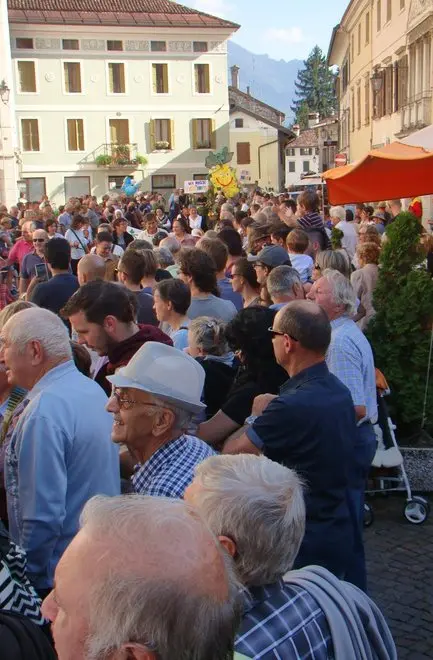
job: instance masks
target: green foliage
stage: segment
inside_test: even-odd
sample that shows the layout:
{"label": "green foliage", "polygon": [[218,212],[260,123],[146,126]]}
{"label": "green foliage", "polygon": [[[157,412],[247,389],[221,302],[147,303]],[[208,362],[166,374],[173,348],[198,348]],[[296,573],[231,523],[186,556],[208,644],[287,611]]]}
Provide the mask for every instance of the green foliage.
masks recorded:
{"label": "green foliage", "polygon": [[135,159],[135,160],[138,165],[145,165],[148,163],[148,159],[144,156],[139,154],[138,153]]}
{"label": "green foliage", "polygon": [[110,155],[104,154],[100,154],[102,155],[98,155],[95,159],[95,163],[97,167],[106,166],[110,165],[112,162],[112,158]]}
{"label": "green foliage", "polygon": [[343,231],[342,231],[336,227],[333,227],[331,233],[331,243],[333,250],[342,249],[342,240],[344,236],[344,235]]}
{"label": "green foliage", "polygon": [[[387,239],[382,249],[378,282],[374,294],[374,306],[377,313],[368,326],[367,335],[372,344],[375,355],[376,365],[383,372],[389,383],[392,393],[391,399],[392,413],[398,425],[421,425],[426,382],[430,340],[433,318],[433,285],[431,277],[424,266],[425,252],[420,243],[422,228],[418,220],[411,213],[401,213],[387,229]],[[433,423],[433,378],[431,378],[428,392],[427,415],[427,424]]]}
{"label": "green foliage", "polygon": [[319,47],[315,45],[308,58],[304,63],[304,68],[298,72],[297,81],[295,81],[296,94],[297,98],[293,102],[292,110],[296,116],[296,121],[305,129],[308,124],[308,112],[318,112],[321,118],[328,116],[336,109],[335,87],[335,76],[329,68],[327,64],[326,59]]}

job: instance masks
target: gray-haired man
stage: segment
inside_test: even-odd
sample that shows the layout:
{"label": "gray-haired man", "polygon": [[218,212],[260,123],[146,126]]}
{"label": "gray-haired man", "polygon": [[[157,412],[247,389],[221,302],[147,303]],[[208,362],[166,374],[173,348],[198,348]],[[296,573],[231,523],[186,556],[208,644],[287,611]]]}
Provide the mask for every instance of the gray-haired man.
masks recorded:
{"label": "gray-haired man", "polygon": [[268,276],[267,281],[267,290],[273,302],[270,308],[278,311],[288,303],[294,300],[305,298],[304,290],[302,284],[299,273],[296,269],[290,266],[282,265],[273,269]]}

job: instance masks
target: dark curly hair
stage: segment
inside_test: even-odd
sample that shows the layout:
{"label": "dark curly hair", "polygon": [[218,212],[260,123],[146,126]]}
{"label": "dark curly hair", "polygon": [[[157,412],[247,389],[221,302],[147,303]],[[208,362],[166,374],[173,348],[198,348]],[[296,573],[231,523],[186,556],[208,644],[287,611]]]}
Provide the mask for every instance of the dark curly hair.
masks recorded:
{"label": "dark curly hair", "polygon": [[278,389],[287,379],[287,374],[276,362],[273,347],[271,334],[267,329],[272,326],[276,311],[265,307],[255,306],[250,306],[239,311],[237,315],[226,325],[226,337],[231,350],[241,352],[243,365],[242,381],[255,380],[262,389],[271,393],[277,393]]}
{"label": "dark curly hair", "polygon": [[220,296],[217,284],[216,273],[216,267],[212,258],[205,251],[195,248],[190,249],[181,249],[178,260],[180,271],[184,274],[191,277],[197,289],[204,293],[209,293]]}

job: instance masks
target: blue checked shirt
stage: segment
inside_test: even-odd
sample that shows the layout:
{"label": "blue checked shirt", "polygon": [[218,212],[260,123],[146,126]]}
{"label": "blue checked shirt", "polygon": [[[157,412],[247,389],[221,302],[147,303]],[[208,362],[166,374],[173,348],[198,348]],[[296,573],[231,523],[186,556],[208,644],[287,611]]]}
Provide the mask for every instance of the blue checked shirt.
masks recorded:
{"label": "blue checked shirt", "polygon": [[334,652],[331,634],[325,615],[314,599],[307,591],[296,585],[288,584],[281,580],[274,584],[243,590],[244,614],[235,643],[236,651],[254,660],[330,660],[334,658]]}
{"label": "blue checked shirt", "polygon": [[365,406],[367,410],[367,419],[375,424],[378,416],[374,360],[370,344],[365,336],[353,320],[345,315],[331,322],[332,333],[331,342],[326,357],[326,361],[329,369],[350,391],[354,406]]}
{"label": "blue checked shirt", "polygon": [[210,456],[215,454],[211,447],[201,440],[194,436],[184,434],[159,448],[144,464],[137,466],[136,471],[131,480],[134,492],[145,495],[170,497],[175,498],[182,498],[186,489],[194,479],[194,467]]}

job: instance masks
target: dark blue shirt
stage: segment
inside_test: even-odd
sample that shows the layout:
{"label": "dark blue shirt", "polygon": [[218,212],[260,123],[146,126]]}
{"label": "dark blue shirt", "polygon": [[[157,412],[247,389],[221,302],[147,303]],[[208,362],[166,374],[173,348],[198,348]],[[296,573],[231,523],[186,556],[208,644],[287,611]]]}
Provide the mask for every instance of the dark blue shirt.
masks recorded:
{"label": "dark blue shirt", "polygon": [[295,470],[304,479],[306,486],[305,496],[307,517],[306,532],[295,566],[296,568],[312,564],[324,566],[340,577],[344,576],[346,563],[353,545],[353,529],[347,503],[348,471],[354,459],[354,444],[357,432],[354,408],[349,390],[328,370],[326,363],[322,362],[304,370],[286,382],[280,390],[280,396],[273,400],[247,431],[247,437],[269,458]]}
{"label": "dark blue shirt", "polygon": [[58,314],[72,295],[79,287],[78,278],[71,274],[67,273],[53,276],[49,281],[37,284],[31,296],[31,301],[37,305]]}

